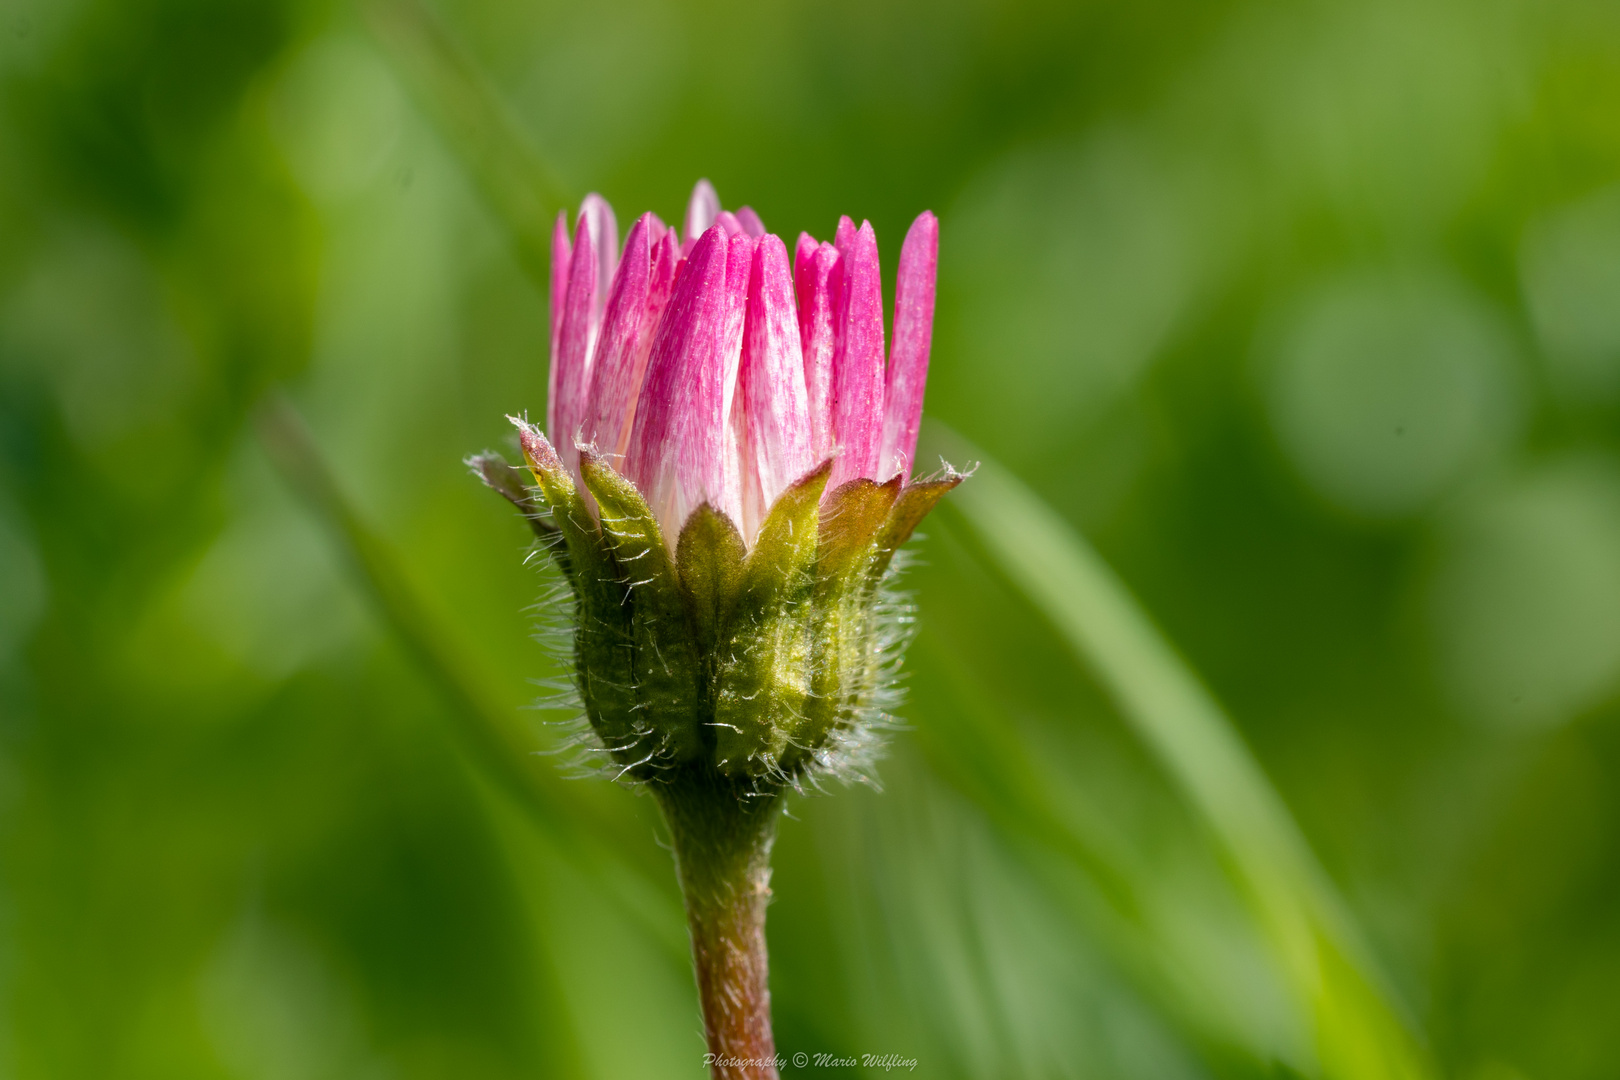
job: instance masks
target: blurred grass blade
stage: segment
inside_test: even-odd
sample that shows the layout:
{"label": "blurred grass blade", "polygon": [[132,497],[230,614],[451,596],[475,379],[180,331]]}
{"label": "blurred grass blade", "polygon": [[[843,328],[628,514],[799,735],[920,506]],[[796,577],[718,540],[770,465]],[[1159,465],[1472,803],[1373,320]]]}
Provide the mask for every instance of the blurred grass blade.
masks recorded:
{"label": "blurred grass blade", "polygon": [[[1151,873],[1119,841],[1072,812],[1064,813],[1053,804],[1053,792],[1041,782],[1024,741],[1006,736],[1013,727],[969,664],[950,667],[950,694],[961,708],[931,710],[914,734],[932,769],[979,810],[1004,838],[1057,908],[1083,927],[1187,1039],[1218,1076],[1268,1074],[1279,1049],[1233,1022],[1225,1003],[1191,985],[1185,977],[1185,958],[1177,956],[1156,916]],[[1077,893],[1071,880],[1055,880],[1043,853],[1078,869],[1092,885],[1093,893]]]}
{"label": "blurred grass blade", "polygon": [[1217,702],[1120,581],[1083,539],[1033,492],[942,425],[930,421],[926,434],[932,449],[958,461],[979,460],[979,470],[943,503],[950,520],[966,525],[975,549],[1053,623],[1204,821],[1232,867],[1294,991],[1312,1021],[1323,1075],[1361,1080],[1432,1076],[1428,1058],[1400,1018],[1343,906],[1288,811]]}
{"label": "blurred grass blade", "polygon": [[371,0],[363,5],[367,20],[414,96],[470,174],[509,233],[523,267],[544,289],[549,275],[551,217],[570,202],[562,185],[546,166],[519,124],[472,62],[432,15],[413,0]]}
{"label": "blurred grass blade", "polygon": [[684,920],[669,891],[618,859],[616,854],[645,837],[633,837],[597,812],[588,800],[569,796],[550,758],[536,756],[534,747],[518,740],[514,726],[501,722],[502,710],[484,692],[473,661],[430,619],[388,544],[363,521],[341,490],[296,409],[286,398],[275,394],[265,401],[257,417],[260,437],[284,478],[316,511],[334,535],[384,620],[413,659],[415,668],[441,695],[461,746],[481,772],[517,801],[542,828],[555,848],[597,878],[605,880],[630,912],[685,962]]}

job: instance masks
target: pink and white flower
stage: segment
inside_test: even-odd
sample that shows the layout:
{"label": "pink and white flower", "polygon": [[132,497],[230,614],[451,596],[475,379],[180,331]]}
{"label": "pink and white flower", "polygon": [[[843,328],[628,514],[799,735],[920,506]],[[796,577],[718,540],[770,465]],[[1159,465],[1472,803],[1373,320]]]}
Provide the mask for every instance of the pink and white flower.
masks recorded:
{"label": "pink and white flower", "polygon": [[587,196],[570,236],[566,214],[559,215],[553,238],[551,363],[546,429],[564,465],[578,480],[581,447],[593,446],[640,489],[671,545],[691,512],[705,502],[731,519],[750,546],[777,495],[830,458],[834,460],[827,493],[856,478],[909,481],[915,452],[932,332],[938,240],[938,219],[926,211],[913,222],[901,250],[893,323],[894,341],[885,358],[881,274],[876,237],[870,223],[841,218],[831,244],[800,234],[791,267],[786,246],[749,207],[724,212],[710,183],[700,180],[689,203],[682,238],[650,212],[635,220],[620,251],[613,211],[598,195]]}

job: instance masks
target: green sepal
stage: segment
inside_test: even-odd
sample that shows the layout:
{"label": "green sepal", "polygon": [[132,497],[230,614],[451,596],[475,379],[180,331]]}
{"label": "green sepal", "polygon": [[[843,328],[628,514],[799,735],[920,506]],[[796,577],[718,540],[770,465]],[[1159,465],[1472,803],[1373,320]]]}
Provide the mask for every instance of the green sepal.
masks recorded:
{"label": "green sepal", "polygon": [[808,685],[803,704],[781,756],[780,765],[784,772],[796,772],[824,747],[835,730],[856,721],[856,709],[868,698],[877,681],[880,659],[875,648],[874,618],[868,585],[874,554],[874,539],[891,512],[901,488],[899,476],[883,484],[862,478],[843,484],[822,502],[819,513],[817,550],[811,586],[807,598]]}
{"label": "green sepal", "polygon": [[717,764],[728,775],[760,776],[780,772],[782,760],[799,725],[811,690],[809,669],[815,562],[818,549],[819,504],[832,466],[830,460],[783,491],[769,512],[743,568],[741,587],[733,601],[727,633],[719,650],[714,697]]}
{"label": "green sepal", "polygon": [[871,558],[873,538],[886,519],[900,491],[902,480],[898,476],[883,484],[864,478],[852,480],[838,488],[825,501],[820,510],[819,531],[820,540],[817,576],[826,582],[858,572]]}
{"label": "green sepal", "polygon": [[516,483],[492,454],[470,460],[487,482],[524,511],[568,576],[576,602],[574,640],[576,676],[590,722],[625,777],[668,784],[694,768],[763,795],[818,768],[837,768],[864,739],[860,733],[889,707],[882,687],[899,638],[880,586],[897,550],[960,476],[910,484],[857,479],[828,494],[829,460],[782,492],[767,514],[750,551],[730,518],[704,503],[682,525],[673,556],[660,525],[639,491],[591,448],[582,448],[578,485],[539,430],[516,420],[537,492]]}
{"label": "green sepal", "polygon": [[645,755],[646,732],[634,722],[632,629],[621,577],[594,517],[549,442],[538,430],[516,419],[524,456],[565,542],[560,549],[554,549],[574,591],[576,603],[574,639],[576,681],[589,722],[615,759],[627,764]]}
{"label": "green sepal", "polygon": [[581,575],[595,579],[607,565],[593,518],[580,498],[573,482],[551,444],[538,429],[515,417],[507,417],[518,429],[524,459],[538,487],[538,495],[564,539],[563,551],[567,556],[558,561],[577,588]]}
{"label": "green sepal", "polygon": [[712,655],[725,633],[732,606],[742,585],[747,550],[741,535],[731,519],[705,502],[692,512],[683,527],[677,543],[677,566],[699,648],[704,655]]}
{"label": "green sepal", "polygon": [[778,497],[761,525],[754,547],[747,560],[745,589],[755,594],[776,588],[776,583],[810,569],[822,540],[819,534],[820,505],[834,460],[829,459],[791,485]]}
{"label": "green sepal", "polygon": [[896,551],[910,538],[916,527],[945,494],[960,484],[963,477],[954,473],[941,480],[915,482],[902,489],[875,537],[868,568],[871,583],[876,584],[888,567]]}
{"label": "green sepal", "polygon": [[702,749],[704,701],[701,655],[692,634],[687,607],[667,545],[656,518],[636,487],[611,467],[603,456],[588,448],[581,451],[581,475],[600,512],[604,541],[616,564],[622,598],[619,618],[628,617],[631,670],[629,714],[637,714],[636,729],[656,731],[661,744],[641,769],[649,778],[660,765],[696,757]]}

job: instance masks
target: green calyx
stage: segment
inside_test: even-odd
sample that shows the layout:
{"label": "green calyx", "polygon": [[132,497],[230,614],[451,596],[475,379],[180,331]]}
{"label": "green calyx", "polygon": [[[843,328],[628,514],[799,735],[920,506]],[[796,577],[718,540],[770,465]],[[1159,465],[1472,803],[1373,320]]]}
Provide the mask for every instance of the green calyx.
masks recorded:
{"label": "green calyx", "polygon": [[[830,460],[787,489],[771,508],[750,551],[730,518],[705,504],[691,514],[671,547],[639,490],[592,450],[581,450],[581,492],[539,432],[521,424],[526,462],[538,486],[525,502],[506,484],[490,483],[529,514],[570,583],[574,599],[573,648],[576,682],[588,721],[622,778],[655,783],[699,770],[764,794],[815,772],[847,768],[884,718],[888,676],[904,643],[893,596],[884,586],[895,553],[930,509],[961,477],[902,484],[855,480],[827,494]],[[486,479],[499,470],[487,457],[475,463]]]}

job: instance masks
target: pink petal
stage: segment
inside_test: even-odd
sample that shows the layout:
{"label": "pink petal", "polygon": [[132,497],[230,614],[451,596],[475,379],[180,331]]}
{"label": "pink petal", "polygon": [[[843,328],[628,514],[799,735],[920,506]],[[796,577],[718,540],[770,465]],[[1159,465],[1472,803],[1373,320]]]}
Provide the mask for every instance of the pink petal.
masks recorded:
{"label": "pink petal", "polygon": [[[734,494],[729,501],[725,476],[732,390],[737,368],[738,340],[728,340],[729,325],[746,296],[731,297],[727,293],[739,276],[728,267],[731,248],[752,243],[747,237],[727,238],[721,229],[706,231],[677,271],[672,291],[654,340],[626,454],[625,474],[639,487],[660,522],[672,548],[690,511],[705,501],[726,513],[737,514]],[[746,290],[746,272],[737,288]]]}
{"label": "pink petal", "polygon": [[793,283],[785,246],[780,238],[766,234],[759,240],[754,255],[748,290],[747,320],[739,378],[739,391],[745,417],[745,439],[742,460],[742,531],[745,542],[751,544],[768,510],[782,491],[814,466],[799,330],[794,306]]}
{"label": "pink petal", "polygon": [[736,216],[730,212],[722,210],[715,218],[715,223],[724,229],[728,237],[745,232],[742,225]]}
{"label": "pink petal", "polygon": [[655,282],[662,282],[664,300],[667,301],[681,258],[677,235],[675,229],[664,227],[654,217],[654,222],[661,227],[661,234],[655,245],[653,260]]}
{"label": "pink petal", "polygon": [[700,179],[695,186],[689,200],[682,231],[685,239],[682,250],[682,255],[688,255],[699,239],[713,224],[721,209],[717,193],[708,179]]}
{"label": "pink petal", "polygon": [[[800,280],[799,276],[803,270],[820,246],[818,241],[807,232],[801,232],[797,238],[794,257],[794,265],[796,289]],[[801,293],[800,299],[802,303],[803,298]]]}
{"label": "pink petal", "polygon": [[836,248],[829,244],[819,244],[807,234],[801,234],[797,245],[795,276],[801,348],[810,424],[812,453],[818,464],[833,452],[832,406],[832,360],[835,346],[834,311],[842,280],[842,261]]}
{"label": "pink petal", "polygon": [[670,228],[655,214],[649,212],[642,216],[649,220],[651,228],[650,234],[650,242],[655,247],[662,242],[665,235],[670,232]]}
{"label": "pink petal", "polygon": [[935,301],[938,246],[938,220],[927,210],[914,221],[904,241],[898,269],[892,344],[886,384],[880,469],[874,478],[883,481],[897,474],[909,481],[915,454],[929,358]]}
{"label": "pink petal", "polygon": [[577,475],[578,456],[574,440],[582,433],[591,382],[592,354],[600,322],[600,314],[596,303],[598,254],[590,216],[581,215],[575,233],[568,284],[565,296],[559,348],[552,371],[556,393],[548,402],[548,427],[551,439],[566,466]]}
{"label": "pink petal", "polygon": [[[636,220],[626,241],[622,258],[608,298],[601,333],[595,352],[591,390],[583,437],[617,465],[622,461],[657,324],[668,295],[673,273],[673,241],[653,214],[648,213]],[[654,233],[667,234],[654,241]]]}
{"label": "pink petal", "polygon": [[746,412],[743,400],[737,393],[746,322],[749,283],[752,273],[753,257],[759,241],[739,230],[727,235],[726,316],[722,346],[724,399],[723,414],[727,419],[725,440],[723,488],[716,499],[710,500],[714,508],[727,514],[738,527],[742,526],[743,450],[746,439]]}
{"label": "pink petal", "polygon": [[845,268],[835,316],[836,342],[832,361],[833,433],[837,457],[828,485],[829,491],[854,478],[875,476],[882,438],[884,362],[881,274],[875,234],[868,221],[857,231],[847,216],[839,222],[836,244]]}
{"label": "pink petal", "polygon": [[550,403],[556,400],[557,355],[561,332],[564,301],[567,288],[569,267],[571,262],[571,246],[569,236],[566,211],[560,211],[555,223],[552,238],[550,281],[550,365],[548,371],[548,427],[550,427]]}
{"label": "pink petal", "polygon": [[607,292],[613,279],[619,256],[619,242],[616,220],[610,204],[598,194],[590,193],[582,201],[579,218],[589,218],[598,261],[596,278],[597,290],[596,302],[598,311],[604,306]]}
{"label": "pink petal", "polygon": [[756,238],[763,236],[767,233],[762,221],[757,213],[750,206],[744,206],[736,212],[736,217],[744,231]]}
{"label": "pink petal", "polygon": [[627,452],[652,347],[682,261],[676,230],[663,226],[661,238],[653,248],[650,285],[648,295],[646,316],[639,332],[643,336],[638,348],[637,370],[633,386],[628,388],[629,395],[618,438],[616,452],[620,463]]}

